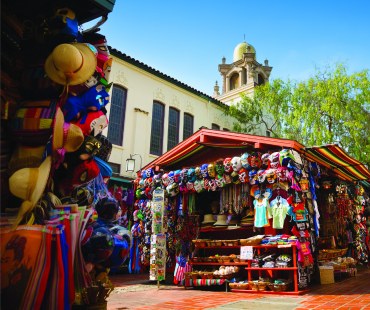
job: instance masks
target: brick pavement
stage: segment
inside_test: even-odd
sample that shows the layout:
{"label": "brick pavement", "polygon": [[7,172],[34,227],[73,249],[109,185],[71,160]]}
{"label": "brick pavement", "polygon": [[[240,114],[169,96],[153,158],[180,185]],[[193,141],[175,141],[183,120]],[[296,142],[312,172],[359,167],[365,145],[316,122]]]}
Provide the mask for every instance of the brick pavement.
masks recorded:
{"label": "brick pavement", "polygon": [[147,274],[135,275],[112,275],[111,279],[116,288],[111,294],[108,299],[108,310],[117,310],[131,309],[140,310],[173,309],[196,310],[200,309],[217,310],[254,309],[263,310],[272,308],[275,310],[331,309],[350,310],[370,310],[370,269],[364,269],[359,272],[357,277],[349,278],[335,284],[321,285],[314,287],[305,295],[293,296],[258,294],[239,293],[220,291],[211,291],[180,287],[173,285],[162,285],[158,288],[155,282],[149,282]]}

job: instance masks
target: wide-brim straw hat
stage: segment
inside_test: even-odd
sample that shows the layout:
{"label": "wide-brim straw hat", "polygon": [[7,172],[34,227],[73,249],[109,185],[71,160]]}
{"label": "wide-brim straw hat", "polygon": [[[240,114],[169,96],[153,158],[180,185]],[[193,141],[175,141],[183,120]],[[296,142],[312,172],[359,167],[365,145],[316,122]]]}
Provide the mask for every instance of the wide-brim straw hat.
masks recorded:
{"label": "wide-brim straw hat", "polygon": [[205,214],[204,216],[204,220],[200,223],[203,224],[209,224],[217,222],[214,219],[213,214]]}
{"label": "wide-brim straw hat", "polygon": [[23,200],[30,201],[33,206],[38,202],[42,195],[44,191],[49,178],[51,167],[52,160],[50,155],[41,163],[40,167],[35,167],[23,168],[18,170],[11,175],[9,179],[9,188],[11,193],[15,196]]}
{"label": "wide-brim straw hat", "polygon": [[67,123],[64,121],[64,117],[63,113],[60,108],[57,108],[55,117],[55,121],[53,131],[53,140],[52,144],[53,150],[64,148],[66,152],[73,152],[78,150],[84,141],[84,136],[81,129],[77,126],[73,124]]}
{"label": "wide-brim straw hat", "polygon": [[227,221],[227,215],[225,214],[220,214],[218,215],[217,216],[217,221],[212,225],[217,226],[228,226]]}
{"label": "wide-brim straw hat", "polygon": [[45,71],[49,78],[55,82],[62,85],[77,85],[85,82],[94,74],[97,64],[97,50],[93,45],[86,43],[64,43],[55,47],[51,54],[48,57],[45,62]]}

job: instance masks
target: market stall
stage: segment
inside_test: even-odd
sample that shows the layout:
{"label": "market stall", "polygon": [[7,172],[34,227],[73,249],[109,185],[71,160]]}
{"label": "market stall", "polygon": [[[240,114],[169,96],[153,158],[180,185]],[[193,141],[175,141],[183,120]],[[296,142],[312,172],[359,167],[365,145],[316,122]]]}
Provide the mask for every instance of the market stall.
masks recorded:
{"label": "market stall", "polygon": [[[121,192],[111,192],[107,186],[113,171],[108,163],[112,145],[101,133],[108,123],[106,107],[109,101],[109,76],[112,59],[109,54],[106,37],[98,31],[114,7],[114,1],[39,1],[30,3],[16,0],[2,4],[1,23],[2,44],[1,51],[1,199],[1,304],[3,309],[68,309],[73,308],[106,307],[106,299],[113,288],[108,275],[110,269],[120,265],[129,256],[130,240],[129,230],[115,222],[123,210],[123,202],[131,200]],[[84,29],[83,23],[98,19],[89,29]]]}
{"label": "market stall", "polygon": [[[180,283],[186,286],[229,285],[232,290],[242,290],[248,292],[262,291],[266,292],[299,294],[305,291],[320,275],[319,265],[329,266],[328,261],[322,259],[323,253],[333,252],[332,259],[344,256],[354,258],[346,260],[351,269],[355,263],[368,263],[367,259],[360,260],[355,252],[347,252],[350,242],[342,238],[343,232],[330,232],[326,229],[330,224],[326,217],[325,209],[326,186],[329,178],[336,189],[346,192],[354,188],[361,189],[363,208],[349,209],[349,203],[345,202],[348,213],[344,214],[341,199],[350,197],[336,194],[335,216],[329,215],[331,219],[336,218],[336,227],[342,227],[343,220],[353,221],[360,216],[361,227],[365,227],[367,199],[365,188],[358,182],[370,180],[370,172],[360,163],[351,158],[338,146],[326,147],[336,154],[336,162],[333,156],[317,154],[296,141],[205,129],[201,129],[184,141],[143,168],[135,181],[136,191],[136,202],[134,206],[141,215],[142,234],[137,248],[141,258],[137,263],[143,268],[147,267],[154,272],[158,268],[155,256],[151,255],[149,240],[152,234],[152,192],[156,189],[165,190],[164,210],[168,213],[164,216],[164,228],[161,233],[167,239],[167,274],[174,270],[175,283]],[[361,236],[361,251],[368,254],[367,236],[367,232]],[[329,238],[337,242],[329,246],[323,242]],[[357,201],[361,198],[351,197]]]}

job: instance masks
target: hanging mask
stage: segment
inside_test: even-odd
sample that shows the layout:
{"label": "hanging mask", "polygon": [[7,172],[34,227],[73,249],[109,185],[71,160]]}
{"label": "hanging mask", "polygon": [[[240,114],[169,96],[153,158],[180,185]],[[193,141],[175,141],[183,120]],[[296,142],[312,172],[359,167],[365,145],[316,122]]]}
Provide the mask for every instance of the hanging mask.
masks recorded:
{"label": "hanging mask", "polygon": [[249,172],[249,181],[251,185],[259,184],[258,183],[258,179],[257,172],[256,170],[252,170],[250,171]]}
{"label": "hanging mask", "polygon": [[181,170],[177,170],[174,172],[174,176],[173,179],[174,177],[174,182],[176,183],[180,183],[180,180]]}
{"label": "hanging mask", "polygon": [[213,163],[209,163],[211,164],[208,164],[208,174],[210,178],[215,178],[216,176],[215,165]]}
{"label": "hanging mask", "polygon": [[189,182],[194,183],[196,179],[195,169],[193,168],[189,168],[187,173],[188,181]]}
{"label": "hanging mask", "polygon": [[274,152],[270,155],[269,160],[270,158],[270,164],[271,168],[276,169],[279,167],[280,167],[280,163],[279,159],[280,155],[279,152]]}
{"label": "hanging mask", "polygon": [[281,182],[286,182],[288,179],[288,173],[289,173],[287,168],[285,167],[279,167],[277,170],[277,177],[280,183]]}
{"label": "hanging mask", "polygon": [[249,182],[249,176],[248,172],[245,168],[241,168],[239,171],[239,179],[241,183],[245,183]]}
{"label": "hanging mask", "polygon": [[207,178],[209,177],[208,172],[208,164],[203,164],[201,167],[201,174],[203,178]]}
{"label": "hanging mask", "polygon": [[231,161],[233,171],[236,172],[238,172],[242,167],[240,157],[233,157]]}
{"label": "hanging mask", "polygon": [[260,184],[264,183],[266,178],[265,170],[261,169],[257,171],[257,175],[258,181]]}
{"label": "hanging mask", "polygon": [[217,161],[215,165],[215,169],[218,177],[222,177],[224,173],[224,166],[222,161]]}
{"label": "hanging mask", "polygon": [[186,183],[188,180],[188,169],[185,168],[181,170],[180,179],[180,180],[182,183]]}
{"label": "hanging mask", "polygon": [[224,165],[224,170],[226,174],[230,174],[233,170],[231,160],[231,158],[227,157],[229,158],[225,158],[223,163]]}
{"label": "hanging mask", "polygon": [[174,183],[174,172],[172,171],[171,170],[168,174],[168,184],[170,184]]}
{"label": "hanging mask", "polygon": [[253,152],[249,158],[250,164],[250,165],[253,169],[257,169],[261,167],[262,162],[261,161],[261,154],[258,152],[254,152],[254,154]]}
{"label": "hanging mask", "polygon": [[261,168],[264,169],[269,169],[270,167],[270,154],[268,153],[266,153],[261,156],[261,163],[262,161]]}
{"label": "hanging mask", "polygon": [[195,173],[196,179],[200,180],[201,178],[202,180],[202,175],[201,168],[197,166],[195,169]]}
{"label": "hanging mask", "polygon": [[212,191],[216,191],[217,189],[217,184],[215,179],[211,179],[210,181],[209,179],[209,189]]}
{"label": "hanging mask", "polygon": [[284,166],[286,167],[290,161],[294,161],[294,157],[292,153],[291,153],[289,149],[284,149],[279,152],[279,158],[280,166]]}
{"label": "hanging mask", "polygon": [[162,183],[166,188],[169,184],[168,174],[166,173],[165,172],[162,176]]}
{"label": "hanging mask", "polygon": [[249,163],[249,155],[250,157],[249,153],[244,153],[240,158],[241,164],[244,169],[249,170],[251,169],[251,167]]}
{"label": "hanging mask", "polygon": [[277,176],[274,169],[268,169],[268,171],[267,169],[265,173],[266,175],[266,179],[269,184],[275,183],[275,182],[277,178]]}

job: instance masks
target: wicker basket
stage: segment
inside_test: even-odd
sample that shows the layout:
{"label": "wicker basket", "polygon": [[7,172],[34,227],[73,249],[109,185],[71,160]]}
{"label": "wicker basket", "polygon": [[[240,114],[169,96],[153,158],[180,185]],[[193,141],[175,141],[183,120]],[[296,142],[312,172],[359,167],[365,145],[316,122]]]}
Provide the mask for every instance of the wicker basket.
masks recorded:
{"label": "wicker basket", "polygon": [[251,290],[255,291],[259,291],[259,288],[258,281],[251,281],[250,283],[249,281],[249,286]]}

